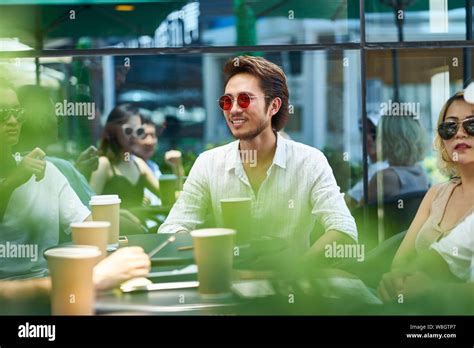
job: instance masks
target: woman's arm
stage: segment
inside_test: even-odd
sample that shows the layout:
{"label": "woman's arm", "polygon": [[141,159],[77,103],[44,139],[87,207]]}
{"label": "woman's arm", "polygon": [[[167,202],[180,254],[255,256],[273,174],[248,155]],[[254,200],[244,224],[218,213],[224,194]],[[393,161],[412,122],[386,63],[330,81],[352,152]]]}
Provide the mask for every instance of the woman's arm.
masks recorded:
{"label": "woman's arm", "polygon": [[407,233],[402,242],[396,254],[392,263],[392,269],[404,269],[408,263],[416,257],[415,242],[419,231],[430,215],[431,211],[431,205],[436,194],[440,186],[434,186],[429,189],[422,201],[415,217],[409,228]]}
{"label": "woman's arm", "polygon": [[108,158],[102,155],[99,159],[99,164],[98,169],[91,174],[90,185],[94,192],[99,195],[103,192],[106,182],[109,180],[110,176],[111,164]]}
{"label": "woman's arm", "polygon": [[0,281],[0,314],[16,315],[21,314],[29,314],[33,311],[45,309],[49,308],[49,302],[51,287],[51,282],[50,278],[34,278],[36,279]]}
{"label": "woman's arm", "polygon": [[145,161],[138,157],[135,158],[135,159],[139,167],[141,174],[142,172],[145,176],[145,180],[146,178],[145,184],[146,188],[150,190],[151,192],[157,196],[160,196],[159,183],[158,179],[156,178],[151,170],[148,166]]}
{"label": "woman's arm", "polygon": [[185,176],[184,169],[182,162],[182,155],[180,151],[176,150],[170,150],[165,153],[165,159],[166,163],[170,165],[172,169],[173,173],[179,177]]}

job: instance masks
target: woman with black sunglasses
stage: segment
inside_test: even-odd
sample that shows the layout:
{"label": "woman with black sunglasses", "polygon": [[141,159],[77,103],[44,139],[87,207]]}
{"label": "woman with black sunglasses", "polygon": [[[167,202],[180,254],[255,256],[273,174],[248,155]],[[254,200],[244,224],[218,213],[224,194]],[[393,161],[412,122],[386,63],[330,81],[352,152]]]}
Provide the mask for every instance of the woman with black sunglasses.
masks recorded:
{"label": "woman with black sunglasses", "polygon": [[97,194],[118,194],[122,200],[122,207],[126,209],[143,206],[144,190],[146,186],[153,194],[159,195],[159,183],[145,162],[141,159],[132,155],[132,146],[135,140],[145,136],[145,130],[141,121],[140,115],[138,110],[130,105],[126,104],[115,107],[109,115],[104,129],[99,150],[100,157],[98,169],[92,174],[90,182],[91,186]]}
{"label": "woman with black sunglasses", "polygon": [[[439,167],[442,173],[451,177],[449,181],[432,187],[427,193],[421,204],[416,216],[393,260],[391,272],[385,275],[379,289],[384,298],[396,298],[397,292],[403,285],[403,280],[419,254],[428,252],[434,243],[442,239],[474,212],[474,105],[465,101],[463,91],[457,93],[446,102],[441,111],[437,124],[437,133],[434,144],[439,156]],[[459,249],[464,246],[460,244]]]}

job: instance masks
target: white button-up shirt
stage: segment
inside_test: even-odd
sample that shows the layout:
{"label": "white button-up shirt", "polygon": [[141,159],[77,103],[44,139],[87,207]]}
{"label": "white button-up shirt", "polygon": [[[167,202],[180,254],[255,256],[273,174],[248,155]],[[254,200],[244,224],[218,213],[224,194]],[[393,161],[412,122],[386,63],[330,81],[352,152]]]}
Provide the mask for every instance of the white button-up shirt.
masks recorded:
{"label": "white button-up shirt", "polygon": [[180,231],[190,231],[203,224],[210,212],[216,226],[223,226],[220,200],[226,198],[251,197],[253,229],[250,234],[254,237],[263,236],[272,236],[285,239],[294,252],[300,253],[310,249],[310,235],[318,220],[326,230],[335,230],[346,234],[357,241],[357,230],[355,222],[348,209],[326,158],[322,152],[309,146],[283,138],[277,133],[277,146],[273,161],[256,195],[244,170],[239,151],[239,140],[205,152],[197,158],[184,185],[183,190],[165,222],[159,229],[157,233],[174,233]]}

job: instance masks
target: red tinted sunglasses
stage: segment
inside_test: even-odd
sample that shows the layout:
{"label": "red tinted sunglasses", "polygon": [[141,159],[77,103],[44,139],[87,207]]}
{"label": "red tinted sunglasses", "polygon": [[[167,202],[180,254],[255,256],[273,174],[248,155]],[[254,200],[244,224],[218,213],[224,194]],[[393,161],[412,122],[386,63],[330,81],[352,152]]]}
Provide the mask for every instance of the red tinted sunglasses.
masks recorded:
{"label": "red tinted sunglasses", "polygon": [[[218,99],[219,107],[224,111],[229,111],[232,107],[234,103],[235,99],[230,95],[223,95]],[[238,94],[237,98],[237,102],[240,108],[247,108],[250,104],[252,99],[258,98],[257,96],[253,96],[248,94],[248,93],[243,92]],[[267,97],[269,96],[264,96]]]}

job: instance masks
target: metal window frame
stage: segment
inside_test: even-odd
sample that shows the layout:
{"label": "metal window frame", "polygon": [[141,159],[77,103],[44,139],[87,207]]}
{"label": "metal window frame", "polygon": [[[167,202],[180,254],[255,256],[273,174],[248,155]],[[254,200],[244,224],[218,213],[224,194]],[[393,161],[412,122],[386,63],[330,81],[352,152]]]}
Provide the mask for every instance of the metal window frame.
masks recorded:
{"label": "metal window frame", "polygon": [[[466,40],[434,41],[366,42],[365,0],[359,0],[360,34],[359,42],[316,44],[265,45],[247,46],[204,46],[182,47],[150,48],[115,48],[81,49],[41,50],[15,51],[6,51],[0,52],[0,59],[15,58],[32,58],[74,56],[74,57],[87,56],[122,56],[159,55],[182,55],[216,53],[231,53],[259,51],[264,52],[299,51],[317,51],[322,50],[329,51],[358,50],[360,54],[361,106],[363,135],[367,134],[366,122],[367,118],[366,101],[367,94],[366,85],[366,55],[368,51],[379,50],[420,49],[440,49],[463,48],[464,62],[472,60],[470,48],[474,48],[472,14],[472,0],[466,0]],[[363,140],[363,170],[364,200],[368,202],[368,176],[367,149],[366,142]],[[464,79],[466,82],[471,76],[471,66],[463,63]],[[368,209],[364,208],[364,222],[368,217]]]}

